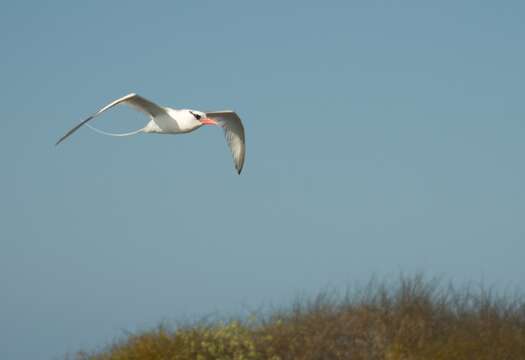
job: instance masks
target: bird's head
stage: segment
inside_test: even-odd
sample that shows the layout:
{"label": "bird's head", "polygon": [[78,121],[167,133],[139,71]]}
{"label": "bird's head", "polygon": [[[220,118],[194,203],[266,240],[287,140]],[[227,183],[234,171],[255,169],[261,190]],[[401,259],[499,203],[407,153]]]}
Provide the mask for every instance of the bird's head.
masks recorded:
{"label": "bird's head", "polygon": [[190,114],[194,117],[194,119],[200,122],[202,126],[203,125],[217,125],[217,122],[214,120],[210,118],[207,118],[205,113],[200,111],[194,110],[188,110]]}

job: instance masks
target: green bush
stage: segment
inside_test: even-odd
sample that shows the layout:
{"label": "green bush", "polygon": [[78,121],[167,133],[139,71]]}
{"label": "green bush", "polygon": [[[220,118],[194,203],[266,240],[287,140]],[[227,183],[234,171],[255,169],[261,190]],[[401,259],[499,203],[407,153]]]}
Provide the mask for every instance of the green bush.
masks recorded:
{"label": "green bush", "polygon": [[145,360],[209,360],[251,360],[326,359],[443,360],[468,359],[485,360],[509,359],[514,360],[525,359],[525,303],[518,295],[512,298],[496,296],[485,290],[473,291],[467,287],[459,291],[450,286],[444,288],[436,281],[426,281],[421,275],[411,278],[403,278],[393,286],[372,282],[366,289],[341,296],[323,294],[310,301],[299,301],[289,308],[241,321],[236,320],[180,326],[171,330],[164,327],[138,334],[131,335],[99,352],[77,354],[76,358],[80,360],[122,360],[126,359]]}

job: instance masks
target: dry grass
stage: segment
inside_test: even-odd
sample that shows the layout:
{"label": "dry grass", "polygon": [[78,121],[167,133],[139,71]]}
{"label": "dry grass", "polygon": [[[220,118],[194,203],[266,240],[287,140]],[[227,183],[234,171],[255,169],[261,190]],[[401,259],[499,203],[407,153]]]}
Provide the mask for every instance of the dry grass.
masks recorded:
{"label": "dry grass", "polygon": [[218,321],[181,326],[173,330],[162,327],[154,330],[132,335],[98,353],[80,353],[75,357],[80,360],[169,359],[178,360],[202,360],[215,359],[250,360],[269,359],[273,360],[348,359],[421,360],[425,359],[440,360],[468,359],[483,360],[507,359],[512,360],[525,359],[525,303],[520,296],[506,297],[497,296],[486,290],[465,288],[457,290],[450,286],[442,287],[439,281],[427,281],[421,275],[410,278],[403,278],[393,286],[373,283],[360,291],[342,296],[323,294],[312,300],[296,302],[290,309],[275,311],[258,319],[232,320],[222,323]]}

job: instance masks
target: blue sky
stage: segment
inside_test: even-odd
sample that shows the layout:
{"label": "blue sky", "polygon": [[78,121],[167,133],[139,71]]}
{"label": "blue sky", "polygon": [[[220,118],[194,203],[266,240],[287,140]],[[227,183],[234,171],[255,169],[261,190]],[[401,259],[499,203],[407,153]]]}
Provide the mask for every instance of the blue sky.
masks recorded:
{"label": "blue sky", "polygon": [[[313,293],[327,286],[340,287],[369,280],[373,274],[380,277],[420,271],[458,281],[482,281],[501,289],[523,287],[525,243],[525,178],[524,67],[525,5],[518,1],[442,1],[433,5],[419,1],[159,2],[34,2],[5,3],[0,14],[1,68],[0,185],[0,358],[5,359],[60,358],[64,353],[100,347],[126,332],[147,328],[165,320],[198,318],[212,312],[235,314],[269,304],[286,305],[300,292]],[[243,117],[247,135],[247,159],[242,176],[237,176],[220,130],[209,126],[187,136],[142,135],[128,138],[110,138],[82,129],[57,149],[53,144],[67,129],[113,99],[134,91],[163,105],[208,110],[233,108]],[[147,118],[124,107],[108,112],[94,123],[107,131],[129,131],[143,125]]]}

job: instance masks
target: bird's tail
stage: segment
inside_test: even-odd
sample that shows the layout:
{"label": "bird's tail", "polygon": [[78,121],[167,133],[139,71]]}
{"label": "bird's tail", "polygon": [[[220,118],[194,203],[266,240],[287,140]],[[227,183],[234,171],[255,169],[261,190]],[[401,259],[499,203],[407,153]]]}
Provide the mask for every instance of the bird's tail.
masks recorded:
{"label": "bird's tail", "polygon": [[139,133],[143,131],[144,129],[145,128],[141,128],[137,130],[131,132],[125,133],[112,133],[101,130],[87,123],[85,125],[89,127],[92,130],[100,134],[110,136],[117,137],[121,137],[134,135]]}

